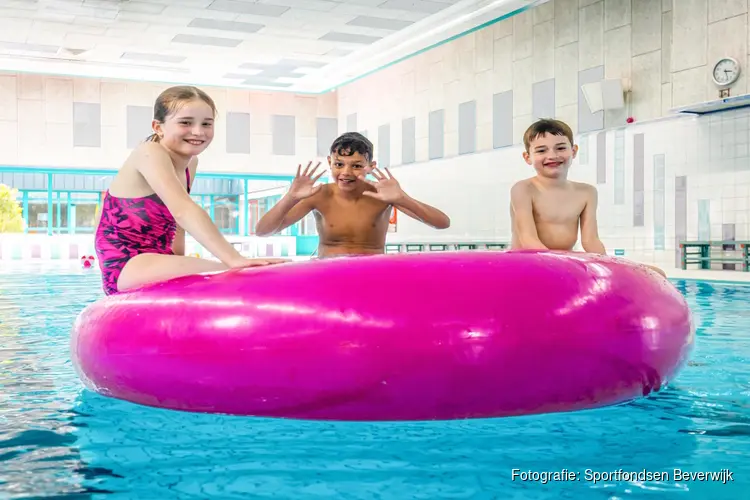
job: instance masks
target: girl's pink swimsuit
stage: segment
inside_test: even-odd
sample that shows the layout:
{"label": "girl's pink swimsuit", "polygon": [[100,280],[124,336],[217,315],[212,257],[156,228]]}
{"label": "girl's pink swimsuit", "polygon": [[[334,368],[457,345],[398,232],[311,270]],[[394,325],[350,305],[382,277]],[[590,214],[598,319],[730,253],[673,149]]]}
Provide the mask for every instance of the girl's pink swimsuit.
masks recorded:
{"label": "girl's pink swimsuit", "polygon": [[[95,235],[95,249],[102,274],[104,293],[110,295],[119,293],[117,282],[124,265],[132,258],[142,253],[173,254],[172,246],[177,225],[175,220],[162,200],[155,194],[144,197],[132,198],[120,198],[112,196],[107,190],[102,203],[101,216]],[[186,168],[187,192],[190,193],[190,172]]]}

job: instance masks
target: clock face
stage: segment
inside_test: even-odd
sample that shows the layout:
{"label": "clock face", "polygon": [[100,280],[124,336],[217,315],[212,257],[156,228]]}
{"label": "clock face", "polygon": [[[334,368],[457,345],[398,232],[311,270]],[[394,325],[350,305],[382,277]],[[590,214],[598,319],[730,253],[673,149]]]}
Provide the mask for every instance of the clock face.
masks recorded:
{"label": "clock face", "polygon": [[736,81],[739,77],[740,69],[738,62],[731,58],[724,58],[718,61],[714,67],[712,76],[715,83],[721,86],[730,85]]}

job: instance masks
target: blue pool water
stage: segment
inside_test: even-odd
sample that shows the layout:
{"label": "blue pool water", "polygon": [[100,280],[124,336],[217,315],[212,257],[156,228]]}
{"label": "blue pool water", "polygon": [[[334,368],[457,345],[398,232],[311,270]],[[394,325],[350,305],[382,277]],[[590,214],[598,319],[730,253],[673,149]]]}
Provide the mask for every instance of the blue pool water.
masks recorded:
{"label": "blue pool water", "polygon": [[[101,296],[98,274],[78,269],[17,267],[0,269],[0,498],[143,499],[485,499],[747,498],[750,476],[750,286],[675,281],[691,305],[698,328],[697,346],[690,363],[667,390],[645,400],[599,410],[508,419],[406,423],[321,423],[181,413],[143,407],[102,397],[82,389],[69,360],[68,344],[70,327],[81,309]],[[600,474],[618,471],[670,472],[666,480],[629,481],[617,476],[595,482],[586,476],[587,469]],[[568,470],[579,475],[575,481],[526,481],[513,477],[513,469],[537,472]],[[733,476],[728,482],[674,480],[672,470],[716,472],[727,469]]]}

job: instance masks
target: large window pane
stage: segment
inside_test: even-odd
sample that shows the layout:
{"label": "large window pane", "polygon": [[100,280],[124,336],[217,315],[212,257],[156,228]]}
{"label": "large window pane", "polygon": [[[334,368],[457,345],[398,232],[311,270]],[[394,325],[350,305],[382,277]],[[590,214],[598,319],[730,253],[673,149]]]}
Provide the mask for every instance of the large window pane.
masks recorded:
{"label": "large window pane", "polygon": [[28,225],[29,232],[38,232],[42,231],[46,232],[49,223],[48,216],[48,205],[46,200],[44,201],[33,199],[29,199],[28,208],[29,206]]}
{"label": "large window pane", "polygon": [[223,233],[232,234],[237,234],[239,217],[239,196],[214,196],[214,221],[217,226]]}

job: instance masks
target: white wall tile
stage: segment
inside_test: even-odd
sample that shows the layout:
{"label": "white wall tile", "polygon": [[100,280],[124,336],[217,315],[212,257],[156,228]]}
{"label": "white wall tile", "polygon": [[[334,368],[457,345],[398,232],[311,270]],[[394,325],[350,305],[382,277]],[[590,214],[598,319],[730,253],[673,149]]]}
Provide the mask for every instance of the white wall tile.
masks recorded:
{"label": "white wall tile", "polygon": [[707,95],[705,82],[707,69],[705,66],[694,68],[672,73],[672,107],[678,107],[703,102],[707,100]]}
{"label": "white wall tile", "polygon": [[[605,78],[612,79],[620,79],[628,82],[631,78],[631,25],[628,24],[621,27],[604,32],[604,43]],[[605,127],[615,127],[624,125],[629,114],[628,106],[621,109],[606,110],[604,115]],[[639,85],[639,93],[644,92]]]}
{"label": "white wall tile", "polygon": [[669,11],[662,14],[661,21],[661,32],[662,36],[661,41],[662,67],[662,83],[671,83],[672,59],[673,31],[673,15],[671,11]]}
{"label": "white wall tile", "polygon": [[577,103],[578,99],[578,72],[573,69],[578,67],[578,59],[579,51],[577,42],[557,47],[555,53],[555,101],[557,106],[569,105]]}
{"label": "white wall tile", "polygon": [[101,99],[100,80],[93,78],[77,78],[73,80],[73,100],[77,102],[94,103],[100,103]]}
{"label": "white wall tile", "polygon": [[604,0],[604,30],[606,31],[622,27],[631,23],[631,0]]}
{"label": "white wall tile", "polygon": [[32,74],[20,74],[16,77],[18,82],[17,85],[18,99],[34,100],[40,100],[44,99],[44,78],[42,75]]}
{"label": "white wall tile", "polygon": [[73,85],[71,80],[58,78],[47,78],[45,82],[45,100],[46,122],[51,123],[72,123],[73,119],[73,108],[72,104],[73,100]]}
{"label": "white wall tile", "polygon": [[515,61],[513,65],[513,112],[514,116],[532,115],[532,95],[533,73],[533,58],[528,58],[523,60]]}
{"label": "white wall tile", "polygon": [[[58,123],[48,122],[45,127],[45,147],[52,151],[57,159],[59,165],[70,165],[73,157],[73,127],[72,123]],[[118,162],[123,160],[114,160]]]}
{"label": "white wall tile", "polygon": [[632,54],[635,56],[663,48],[662,41],[662,7],[658,1],[648,0],[632,0]]}
{"label": "white wall tile", "polygon": [[602,65],[604,57],[603,52],[604,2],[599,1],[580,9],[579,38],[579,69],[582,70]]}
{"label": "white wall tile", "polygon": [[578,41],[579,27],[579,15],[578,0],[555,0],[554,27],[555,45],[559,47]]}
{"label": "white wall tile", "polygon": [[555,74],[555,52],[554,37],[550,35],[553,31],[553,21],[547,21],[535,25],[533,31],[534,35],[533,44],[533,81],[537,82],[549,79],[554,78]]}
{"label": "white wall tile", "polygon": [[474,56],[475,55],[474,67],[476,72],[481,72],[493,69],[493,55],[494,37],[492,31],[488,29],[478,31],[476,33],[475,46]]}
{"label": "white wall tile", "polygon": [[514,61],[527,58],[533,56],[533,14],[529,11],[525,11],[513,16],[513,57]]}
{"label": "white wall tile", "polygon": [[708,9],[708,0],[680,0],[674,4],[672,17],[673,37],[672,67],[672,71],[676,72],[707,65]]}
{"label": "white wall tile", "polygon": [[633,113],[636,118],[641,121],[658,118],[661,114],[661,98],[662,94],[661,73],[661,57],[660,52],[656,51],[637,56],[632,59],[632,82],[633,88],[639,91],[632,93],[633,103]]}
{"label": "white wall tile", "polygon": [[503,38],[508,36],[512,36],[513,32],[513,25],[514,21],[513,18],[507,18],[493,25],[492,26],[492,32],[495,39]]}
{"label": "white wall tile", "polygon": [[528,127],[532,124],[533,121],[531,113],[527,115],[523,115],[515,116],[513,120],[513,132],[514,144],[522,144],[523,140],[523,136]]}
{"label": "white wall tile", "polygon": [[568,104],[570,105],[558,106],[556,109],[556,118],[568,124],[571,128],[575,134],[577,131],[578,112],[578,108],[577,104]]}
{"label": "white wall tile", "polygon": [[0,162],[8,164],[13,164],[18,162],[18,123],[15,121],[8,121],[0,120]]}
{"label": "white wall tile", "polygon": [[748,11],[748,4],[747,0],[708,0],[708,22],[711,23],[749,12]]}
{"label": "white wall tile", "polygon": [[553,20],[555,13],[555,4],[556,0],[550,0],[546,2],[533,9],[533,21],[535,25],[547,22]]}
{"label": "white wall tile", "polygon": [[662,96],[661,100],[662,106],[661,112],[662,116],[668,115],[673,106],[672,103],[672,83],[666,83],[662,85]]}
{"label": "white wall tile", "polygon": [[478,124],[477,131],[477,151],[488,151],[493,149],[493,134],[492,125],[487,123],[483,124]]}
{"label": "white wall tile", "polygon": [[45,102],[41,99],[37,100],[19,99],[17,103],[18,111],[18,120],[19,124],[31,124],[35,123],[40,124],[46,122],[45,109]]}
{"label": "white wall tile", "polygon": [[493,67],[493,90],[495,93],[507,91],[513,89],[513,36],[503,37],[494,41],[494,50],[493,56],[494,60]]}
{"label": "white wall tile", "polygon": [[18,100],[17,85],[17,78],[13,75],[6,76],[0,75],[0,121],[13,121],[17,120],[18,113],[17,98]]}
{"label": "white wall tile", "polygon": [[605,32],[604,35],[604,54],[605,78],[612,78],[629,79],[631,75],[631,26],[628,25]]}

